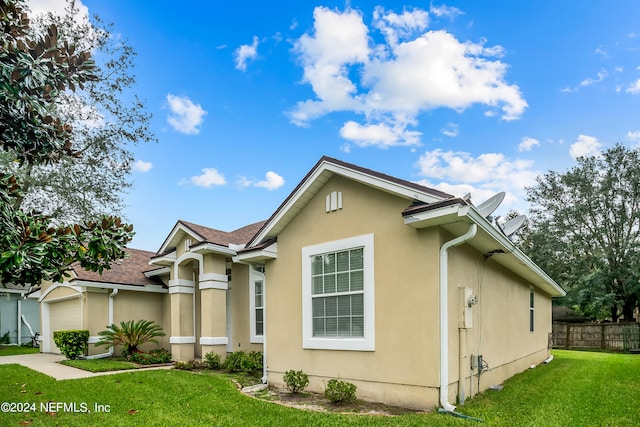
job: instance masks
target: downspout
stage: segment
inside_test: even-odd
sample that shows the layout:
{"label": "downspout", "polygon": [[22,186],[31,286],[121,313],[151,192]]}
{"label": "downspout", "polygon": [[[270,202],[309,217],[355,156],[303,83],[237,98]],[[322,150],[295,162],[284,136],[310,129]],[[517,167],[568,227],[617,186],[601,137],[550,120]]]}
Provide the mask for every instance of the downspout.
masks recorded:
{"label": "downspout", "polygon": [[263,384],[269,384],[268,380],[267,361],[267,305],[266,296],[267,292],[266,275],[263,275],[263,375],[261,379]]}
{"label": "downspout", "polygon": [[[109,295],[108,308],[108,324],[111,325],[113,324],[113,300],[118,293],[118,289],[113,289],[112,293]],[[96,355],[86,356],[85,359],[98,359],[110,357],[114,354],[114,346],[111,346],[106,353],[98,354]]]}
{"label": "downspout", "polygon": [[440,404],[443,410],[447,412],[453,412],[456,407],[448,402],[448,371],[449,367],[448,358],[448,269],[448,249],[461,245],[476,236],[477,228],[477,224],[471,224],[468,230],[465,234],[444,243],[440,249],[440,263],[439,267],[440,273],[439,293],[440,325]]}
{"label": "downspout", "polygon": [[[17,302],[17,344],[20,345],[22,344],[21,339],[22,331],[21,324],[22,310],[21,301],[20,297],[18,297]],[[21,294],[22,297],[25,294]]]}

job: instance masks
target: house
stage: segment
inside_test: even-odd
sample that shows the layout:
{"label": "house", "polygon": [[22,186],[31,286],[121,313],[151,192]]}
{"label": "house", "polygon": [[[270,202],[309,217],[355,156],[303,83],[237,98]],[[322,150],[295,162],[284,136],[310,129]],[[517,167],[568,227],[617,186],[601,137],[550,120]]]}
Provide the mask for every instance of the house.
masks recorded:
{"label": "house", "polygon": [[[140,318],[144,306],[152,305],[166,332],[174,360],[187,360],[213,351],[224,356],[228,351],[262,349],[265,360],[264,380],[279,387],[287,370],[301,370],[310,376],[309,390],[322,391],[328,379],[337,378],[357,384],[359,398],[414,408],[455,408],[450,402],[461,401],[548,358],[552,297],[565,295],[564,291],[467,200],[325,156],[311,170],[268,220],[227,233],[179,220],[155,255],[150,256],[150,267],[143,277],[163,283],[125,289],[139,294],[147,286],[157,286],[157,299],[139,298],[138,311],[129,313]],[[112,301],[117,308],[120,294]]]}
{"label": "house", "polygon": [[[41,351],[47,353],[61,353],[53,341],[53,332],[59,330],[70,330],[85,329],[90,331],[89,348],[89,355],[101,354],[106,351],[105,347],[98,347],[94,345],[99,339],[98,332],[105,330],[108,325],[134,319],[144,319],[157,321],[163,328],[167,324],[169,313],[166,298],[168,291],[167,286],[157,279],[149,265],[149,259],[154,253],[135,249],[127,249],[128,257],[113,265],[110,270],[105,270],[102,275],[84,270],[77,262],[71,266],[70,277],[62,283],[43,283],[41,287],[40,303],[41,309]],[[168,344],[165,339],[160,341],[161,347]]]}
{"label": "house", "polygon": [[40,311],[38,302],[39,290],[37,287],[31,288],[25,288],[18,285],[6,284],[0,286],[0,343],[5,342],[18,345],[29,344],[35,341],[36,334],[40,334]]}

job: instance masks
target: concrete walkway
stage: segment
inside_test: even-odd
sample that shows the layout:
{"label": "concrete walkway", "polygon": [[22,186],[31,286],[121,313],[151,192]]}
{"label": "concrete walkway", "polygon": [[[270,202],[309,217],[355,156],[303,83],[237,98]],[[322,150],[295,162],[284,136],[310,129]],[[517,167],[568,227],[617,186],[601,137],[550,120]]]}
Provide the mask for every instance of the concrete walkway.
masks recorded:
{"label": "concrete walkway", "polygon": [[[52,377],[58,380],[85,378],[101,375],[107,375],[125,372],[135,372],[139,370],[130,370],[114,371],[94,373],[64,365],[57,362],[65,360],[64,356],[56,354],[42,353],[8,356],[0,356],[0,364],[19,364]],[[161,366],[157,367],[143,368],[146,369],[171,369],[173,366]]]}

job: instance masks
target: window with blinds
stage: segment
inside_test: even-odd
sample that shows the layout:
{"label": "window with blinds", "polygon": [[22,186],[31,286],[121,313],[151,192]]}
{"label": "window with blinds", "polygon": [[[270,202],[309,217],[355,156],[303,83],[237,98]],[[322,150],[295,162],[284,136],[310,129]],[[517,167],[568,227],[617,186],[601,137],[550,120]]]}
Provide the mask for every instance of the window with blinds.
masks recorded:
{"label": "window with blinds", "polygon": [[364,337],[364,276],[363,247],[311,256],[312,310],[312,329],[314,337]]}

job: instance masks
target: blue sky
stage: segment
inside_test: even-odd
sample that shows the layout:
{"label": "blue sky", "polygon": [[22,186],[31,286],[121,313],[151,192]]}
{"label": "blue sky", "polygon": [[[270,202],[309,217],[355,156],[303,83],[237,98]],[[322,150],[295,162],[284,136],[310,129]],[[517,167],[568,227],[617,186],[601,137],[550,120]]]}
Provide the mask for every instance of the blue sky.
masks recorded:
{"label": "blue sky", "polygon": [[[466,2],[460,1],[407,3],[375,1],[327,2],[251,2],[83,0],[82,9],[114,24],[114,33],[128,41],[136,51],[136,92],[154,116],[151,124],[159,143],[135,146],[134,188],[126,196],[126,218],[136,226],[133,247],[156,251],[178,218],[227,231],[268,218],[323,154],[461,196],[469,191],[477,204],[500,190],[508,193],[500,211],[527,210],[523,189],[548,170],[564,171],[573,166],[578,155],[593,155],[617,143],[636,147],[640,142],[640,4],[635,1],[527,2],[500,1]],[[34,11],[62,9],[64,0],[29,0]]]}

